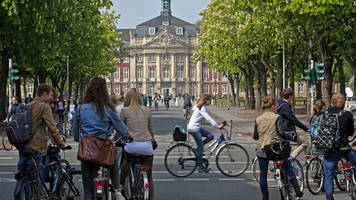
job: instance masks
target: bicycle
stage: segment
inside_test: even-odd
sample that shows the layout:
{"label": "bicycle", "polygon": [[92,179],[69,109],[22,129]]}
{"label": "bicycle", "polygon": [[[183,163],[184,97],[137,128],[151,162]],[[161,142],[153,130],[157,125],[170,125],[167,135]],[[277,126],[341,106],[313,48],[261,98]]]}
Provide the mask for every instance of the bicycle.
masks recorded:
{"label": "bicycle", "polygon": [[96,199],[105,200],[115,199],[115,190],[111,182],[109,169],[104,167],[100,167],[97,178],[94,179],[94,185],[96,189]]}
{"label": "bicycle", "polygon": [[[230,177],[236,177],[244,173],[248,167],[249,163],[249,156],[245,148],[238,144],[231,141],[231,137],[230,135],[226,141],[225,137],[224,132],[228,132],[224,129],[221,129],[221,134],[216,140],[212,141],[204,151],[207,156],[203,157],[203,165],[208,168],[209,164],[209,159],[214,153],[216,149],[218,149],[215,155],[216,159],[215,160],[218,170],[224,175]],[[167,171],[172,175],[176,177],[186,177],[192,174],[196,170],[197,166],[197,150],[193,144],[189,142],[189,138],[188,141],[183,141],[177,142],[169,147],[166,151],[164,160]],[[224,121],[224,126],[226,123]],[[221,146],[222,142],[224,144]]]}
{"label": "bicycle", "polygon": [[[56,160],[46,165],[39,167],[36,163],[33,156],[35,152],[29,152],[24,154],[24,157],[29,157],[32,161],[34,165],[34,169],[32,171],[25,173],[19,173],[15,175],[15,178],[20,181],[16,189],[19,199],[41,199],[39,200],[56,199],[60,200],[69,199],[79,199],[80,195],[80,191],[75,184],[79,184],[79,180],[76,179],[81,175],[81,171],[72,168],[67,160],[56,159]],[[49,177],[50,181],[50,187],[48,188],[43,178],[40,174],[40,170],[48,167],[50,170]],[[59,152],[59,147],[50,147],[49,151],[53,153]]]}

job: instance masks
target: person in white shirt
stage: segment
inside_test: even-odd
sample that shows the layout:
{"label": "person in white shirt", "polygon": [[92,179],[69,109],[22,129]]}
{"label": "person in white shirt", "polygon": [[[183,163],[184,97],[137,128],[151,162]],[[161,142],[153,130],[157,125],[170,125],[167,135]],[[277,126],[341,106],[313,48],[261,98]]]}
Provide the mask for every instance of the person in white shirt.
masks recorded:
{"label": "person in white shirt", "polygon": [[[205,129],[201,128],[201,123],[202,119],[204,119],[208,121],[211,125],[218,128],[221,128],[225,125],[221,124],[218,124],[209,114],[206,106],[210,105],[211,101],[211,95],[207,94],[202,94],[198,103],[198,104],[193,107],[193,112],[189,121],[187,129],[189,133],[193,136],[196,142],[197,146],[197,162],[199,169],[199,173],[207,173],[211,170],[205,166],[203,166],[202,159],[204,149],[204,145],[210,142],[214,137],[214,135]],[[206,137],[203,141],[202,137]]]}

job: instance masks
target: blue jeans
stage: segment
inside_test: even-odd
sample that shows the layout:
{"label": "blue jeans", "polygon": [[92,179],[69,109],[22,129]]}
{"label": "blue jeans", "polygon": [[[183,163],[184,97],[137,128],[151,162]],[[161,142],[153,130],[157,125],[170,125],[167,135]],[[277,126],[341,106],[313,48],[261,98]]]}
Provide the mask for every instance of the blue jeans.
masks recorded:
{"label": "blue jeans", "polygon": [[356,166],[356,152],[352,150],[353,151],[347,152],[343,152],[337,151],[339,152],[325,152],[324,155],[324,167],[326,172],[324,184],[326,199],[327,200],[334,200],[333,196],[334,190],[334,173],[337,166],[338,161],[342,158],[344,158],[349,161],[355,166]]}
{"label": "blue jeans", "polygon": [[[197,145],[197,154],[198,152],[197,159],[197,164],[199,167],[203,167],[202,160],[203,153],[204,149],[204,145],[210,142],[210,141],[214,139],[214,135],[208,131],[202,128],[201,127],[200,131],[196,132],[190,132],[190,133],[193,137]],[[206,137],[203,142],[202,137]]]}
{"label": "blue jeans", "polygon": [[[268,191],[267,177],[269,160],[265,158],[258,157],[258,159],[260,170],[260,188],[262,193],[267,193]],[[289,159],[284,159],[284,161],[282,167],[286,168],[286,169],[289,179],[294,180],[292,179],[296,179],[296,176],[290,163],[288,160]]]}
{"label": "blue jeans", "polygon": [[[24,154],[29,152],[33,152],[34,150],[28,148],[22,147],[23,148],[19,148],[19,159],[17,167],[18,167],[18,173],[22,174],[25,173],[32,171],[35,167],[31,157],[25,157]],[[37,167],[41,167],[43,163],[43,157],[41,153],[36,151],[35,152],[33,155],[33,157],[36,163]],[[21,180],[19,180],[21,179],[17,180],[14,195],[14,199],[16,200],[19,198],[17,192],[19,192]]]}

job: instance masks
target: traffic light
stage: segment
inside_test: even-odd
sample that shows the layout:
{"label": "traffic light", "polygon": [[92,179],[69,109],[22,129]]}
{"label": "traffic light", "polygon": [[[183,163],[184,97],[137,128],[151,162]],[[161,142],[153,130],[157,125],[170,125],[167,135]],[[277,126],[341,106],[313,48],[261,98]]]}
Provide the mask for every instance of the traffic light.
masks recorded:
{"label": "traffic light", "polygon": [[324,75],[324,70],[322,68],[324,65],[324,63],[320,63],[316,62],[314,64],[314,68],[316,76],[316,82],[320,82],[320,81],[324,80],[323,73]]}
{"label": "traffic light", "polygon": [[311,70],[307,69],[309,70],[304,70],[305,75],[304,78],[305,81],[311,81],[313,77],[312,74],[312,70]]}
{"label": "traffic light", "polygon": [[14,68],[15,67],[18,65],[14,62],[11,64],[11,66],[9,70],[9,79],[11,84],[14,80],[19,80],[19,74],[18,76],[19,70]]}

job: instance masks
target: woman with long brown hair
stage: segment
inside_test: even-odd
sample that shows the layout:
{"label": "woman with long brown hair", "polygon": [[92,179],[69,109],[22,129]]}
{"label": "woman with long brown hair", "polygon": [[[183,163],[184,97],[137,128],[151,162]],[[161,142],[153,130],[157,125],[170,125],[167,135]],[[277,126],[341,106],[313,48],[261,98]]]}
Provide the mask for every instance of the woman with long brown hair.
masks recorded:
{"label": "woman with long brown hair", "polygon": [[[83,104],[78,109],[74,117],[73,130],[74,140],[80,143],[81,137],[88,134],[95,135],[101,138],[109,138],[113,133],[111,126],[113,126],[117,133],[125,137],[128,135],[128,131],[126,127],[118,117],[117,113],[115,112],[111,103],[110,102],[106,86],[106,80],[97,76],[91,80],[86,90]],[[85,200],[94,200],[96,195],[95,191],[94,180],[100,167],[99,165],[86,161],[81,161],[81,165],[83,184],[84,192],[83,192]],[[117,162],[115,161],[110,174],[111,174],[112,183],[114,187],[116,195],[116,199],[123,199],[120,190]]]}
{"label": "woman with long brown hair", "polygon": [[[197,146],[197,162],[199,169],[199,173],[207,173],[211,170],[205,166],[203,166],[202,157],[204,149],[204,145],[210,142],[214,137],[214,135],[205,129],[201,128],[201,121],[204,119],[208,121],[211,125],[218,128],[221,128],[225,125],[221,124],[218,124],[209,114],[207,110],[207,106],[210,105],[211,101],[211,95],[207,94],[202,94],[199,101],[197,105],[194,106],[192,110],[193,112],[189,121],[187,129],[189,133],[193,136],[196,142]],[[202,137],[207,137],[203,140],[202,141]]]}

